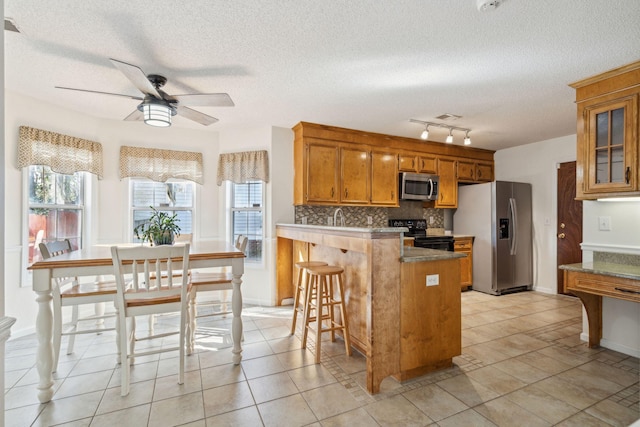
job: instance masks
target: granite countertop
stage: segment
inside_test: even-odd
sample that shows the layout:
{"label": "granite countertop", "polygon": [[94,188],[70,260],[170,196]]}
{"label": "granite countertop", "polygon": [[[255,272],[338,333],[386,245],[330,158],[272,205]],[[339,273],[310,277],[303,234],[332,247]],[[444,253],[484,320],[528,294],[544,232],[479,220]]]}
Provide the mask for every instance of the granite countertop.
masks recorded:
{"label": "granite countertop", "polygon": [[596,261],[594,262],[587,262],[563,265],[559,266],[560,269],[587,273],[604,275],[628,279],[635,280],[640,280],[640,266],[619,264],[607,262]]}
{"label": "granite countertop", "polygon": [[465,257],[465,254],[440,250],[407,246],[403,248],[403,251],[400,258],[400,262],[412,262],[435,261],[452,259]]}
{"label": "granite countertop", "polygon": [[399,234],[403,232],[409,232],[408,228],[404,227],[349,227],[333,226],[323,225],[303,224],[283,223],[279,223],[275,226],[291,227],[305,229],[312,229],[324,231],[345,232],[374,233],[389,233],[394,232]]}
{"label": "granite countertop", "polygon": [[454,240],[458,239],[467,238],[474,238],[476,237],[472,235],[458,234],[453,234]]}

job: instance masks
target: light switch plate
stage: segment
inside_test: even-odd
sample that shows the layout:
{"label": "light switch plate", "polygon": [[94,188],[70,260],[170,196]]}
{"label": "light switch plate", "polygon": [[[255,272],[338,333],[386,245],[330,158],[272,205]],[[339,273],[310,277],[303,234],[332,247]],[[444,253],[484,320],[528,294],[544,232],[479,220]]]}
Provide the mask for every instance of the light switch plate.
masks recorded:
{"label": "light switch plate", "polygon": [[599,226],[599,230],[602,231],[610,231],[611,229],[611,217],[609,216],[599,216],[598,218]]}

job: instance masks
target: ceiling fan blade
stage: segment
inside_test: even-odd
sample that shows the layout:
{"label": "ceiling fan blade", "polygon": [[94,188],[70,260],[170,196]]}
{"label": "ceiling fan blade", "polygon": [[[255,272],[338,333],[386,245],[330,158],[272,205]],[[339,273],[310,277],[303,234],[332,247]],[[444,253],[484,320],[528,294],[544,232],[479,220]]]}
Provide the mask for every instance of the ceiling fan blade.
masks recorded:
{"label": "ceiling fan blade", "polygon": [[177,110],[178,114],[183,117],[194,121],[206,126],[210,125],[219,121],[218,119],[187,107],[178,105]]}
{"label": "ceiling fan blade", "polygon": [[138,96],[132,96],[130,95],[113,93],[98,91],[84,89],[65,87],[55,86],[55,88],[60,89],[77,91],[101,94],[116,96],[123,97],[136,100],[143,100],[143,98]]}
{"label": "ceiling fan blade", "polygon": [[153,96],[157,98],[161,98],[161,96],[142,70],[137,66],[113,59],[110,59],[113,65],[121,71],[133,84],[137,88],[142,92]]}
{"label": "ceiling fan blade", "polygon": [[141,121],[143,118],[143,114],[140,110],[136,109],[126,117],[122,120],[129,121]]}
{"label": "ceiling fan blade", "polygon": [[175,99],[180,103],[184,105],[195,106],[199,106],[230,107],[235,105],[228,94],[224,93],[213,93],[211,94],[193,94],[171,95],[171,97]]}

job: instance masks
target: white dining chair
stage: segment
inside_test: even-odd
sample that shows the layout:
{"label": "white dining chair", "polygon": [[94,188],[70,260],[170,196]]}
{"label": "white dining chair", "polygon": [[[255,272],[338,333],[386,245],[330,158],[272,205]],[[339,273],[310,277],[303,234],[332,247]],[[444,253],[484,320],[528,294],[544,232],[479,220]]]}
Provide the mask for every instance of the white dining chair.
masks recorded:
{"label": "white dining chair", "polygon": [[[187,343],[187,348],[188,354],[192,353],[195,345],[196,319],[199,318],[213,316],[222,316],[233,313],[228,309],[227,302],[226,292],[233,289],[233,285],[232,281],[233,277],[232,273],[225,270],[217,272],[203,272],[195,270],[190,272],[190,282],[192,289],[189,305],[190,333]],[[208,292],[221,291],[222,293],[220,300],[206,300],[196,301],[198,293]],[[244,253],[249,239],[243,235],[239,235],[236,240],[234,247]],[[206,306],[220,307],[219,311],[215,309],[211,311],[198,313],[198,307]]]}
{"label": "white dining chair", "polygon": [[[79,283],[78,277],[62,277],[53,279],[52,283],[53,309],[53,338],[54,360],[52,372],[57,372],[62,336],[69,336],[67,350],[67,354],[72,354],[74,349],[75,336],[79,334],[99,333],[115,330],[115,327],[106,327],[102,326],[104,319],[116,316],[113,312],[105,314],[103,309],[94,306],[95,311],[101,313],[84,317],[80,317],[79,309],[81,305],[90,304],[96,304],[113,303],[116,292],[116,286],[115,281],[106,281],[96,280],[90,283]],[[55,241],[38,244],[43,260],[73,251],[69,239]],[[72,318],[68,328],[63,330],[62,307],[72,306]],[[79,327],[80,322],[87,322],[89,321],[96,322],[96,327],[88,329]]]}
{"label": "white dining chair", "polygon": [[[190,244],[176,244],[176,245],[121,247],[113,246],[111,250],[117,285],[116,307],[121,369],[121,396],[125,396],[129,393],[130,383],[130,365],[136,357],[179,350],[179,385],[184,383],[184,366],[185,340],[188,335],[187,308],[190,287],[187,275],[174,275],[174,271],[188,271]],[[178,330],[147,337],[149,339],[166,337],[175,334],[179,334],[179,342],[177,346],[170,347],[160,346],[137,352],[135,348],[135,316],[180,312]]]}

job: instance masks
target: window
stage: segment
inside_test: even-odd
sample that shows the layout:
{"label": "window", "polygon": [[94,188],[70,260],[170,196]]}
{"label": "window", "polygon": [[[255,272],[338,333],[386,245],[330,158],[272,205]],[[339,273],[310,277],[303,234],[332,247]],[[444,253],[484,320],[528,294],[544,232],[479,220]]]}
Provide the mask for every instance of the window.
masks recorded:
{"label": "window", "polygon": [[239,235],[247,236],[246,261],[262,262],[263,223],[263,191],[264,185],[262,181],[251,181],[241,184],[232,183],[231,209],[232,223],[232,237],[234,242]]}
{"label": "window", "polygon": [[82,247],[83,225],[85,197],[85,183],[87,175],[81,171],[71,175],[66,175],[53,172],[48,166],[29,166],[28,171],[28,266],[41,259],[39,248],[39,243],[63,239],[69,239],[74,250]]}
{"label": "window", "polygon": [[162,211],[172,214],[177,214],[181,233],[189,234],[193,234],[193,223],[194,203],[195,183],[187,181],[170,181],[165,183],[152,181],[147,179],[130,179],[130,186],[132,221],[132,226],[130,232],[134,242],[140,242],[133,233],[133,228],[145,221],[151,216],[150,206]]}

